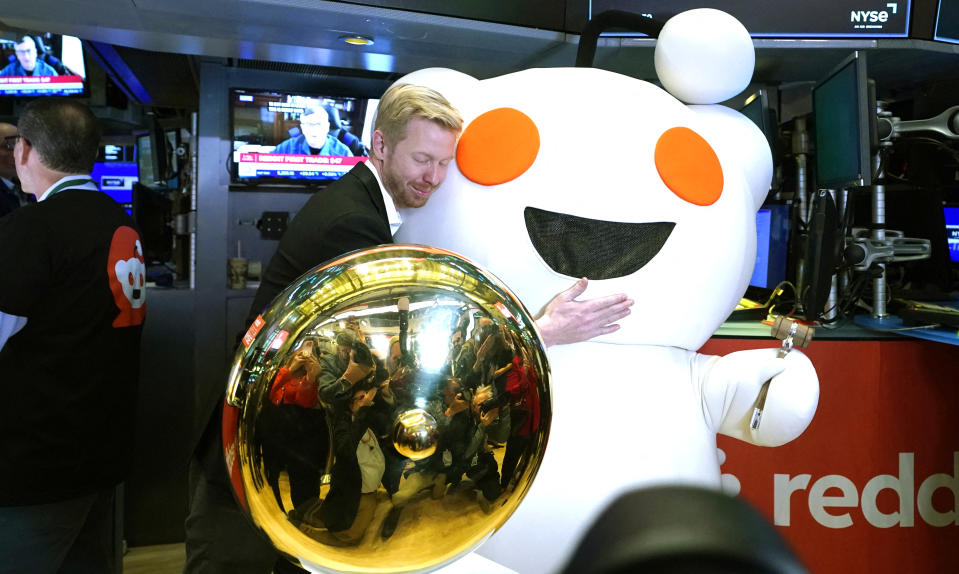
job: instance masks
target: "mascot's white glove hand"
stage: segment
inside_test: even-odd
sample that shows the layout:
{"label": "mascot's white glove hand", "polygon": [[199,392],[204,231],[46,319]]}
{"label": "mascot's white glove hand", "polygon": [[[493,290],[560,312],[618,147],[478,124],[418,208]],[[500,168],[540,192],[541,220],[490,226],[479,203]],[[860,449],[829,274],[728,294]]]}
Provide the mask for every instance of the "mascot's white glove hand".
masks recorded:
{"label": "mascot's white glove hand", "polygon": [[[721,357],[713,357],[708,361],[700,378],[704,408],[716,432],[762,446],[780,446],[798,437],[809,425],[817,408],[819,396],[819,382],[815,370],[807,357],[795,348],[783,358],[777,358],[778,348],[735,352]],[[771,378],[759,428],[754,430],[749,427],[763,384]]]}

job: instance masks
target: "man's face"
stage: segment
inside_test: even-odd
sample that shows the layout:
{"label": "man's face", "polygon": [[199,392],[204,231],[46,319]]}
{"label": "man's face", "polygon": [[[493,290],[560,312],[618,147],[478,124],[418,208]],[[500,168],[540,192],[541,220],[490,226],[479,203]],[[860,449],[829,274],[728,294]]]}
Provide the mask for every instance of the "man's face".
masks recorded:
{"label": "man's face", "polygon": [[[14,150],[7,147],[7,141],[0,139],[0,176],[6,179],[12,179],[17,176],[14,158]],[[0,126],[0,138],[5,138],[16,134],[16,129],[7,130]]]}
{"label": "man's face", "polygon": [[32,72],[36,65],[37,52],[35,43],[30,38],[21,43],[15,45],[15,50],[16,56],[23,68],[28,72]]}
{"label": "man's face", "polygon": [[392,197],[397,208],[418,208],[426,204],[430,196],[446,177],[448,167],[453,158],[456,144],[456,133],[424,118],[414,118],[407,124],[406,137],[391,147],[383,140],[379,156],[382,160],[381,178],[388,192]]}
{"label": "man's face", "polygon": [[401,355],[400,345],[398,341],[390,345],[390,350],[388,364],[388,372],[391,374],[396,371],[397,367],[399,366],[399,362]]}
{"label": "man's face", "polygon": [[337,345],[337,352],[338,358],[342,361],[349,361],[352,349],[351,345]]}
{"label": "man's face", "polygon": [[448,406],[453,403],[454,400],[461,390],[461,387],[459,383],[451,379],[450,379],[444,391],[444,403]]}
{"label": "man's face", "polygon": [[300,128],[305,137],[306,141],[310,147],[318,149],[325,145],[330,126],[328,115],[323,109],[308,115],[300,116]]}

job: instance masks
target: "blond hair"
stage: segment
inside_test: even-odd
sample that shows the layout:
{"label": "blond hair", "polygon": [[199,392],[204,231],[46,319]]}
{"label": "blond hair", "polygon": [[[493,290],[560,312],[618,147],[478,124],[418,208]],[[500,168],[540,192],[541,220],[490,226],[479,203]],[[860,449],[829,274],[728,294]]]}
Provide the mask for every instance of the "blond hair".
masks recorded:
{"label": "blond hair", "polygon": [[459,134],[462,130],[463,122],[461,115],[440,93],[430,88],[409,84],[395,84],[386,91],[378,104],[374,128],[382,133],[388,145],[393,146],[404,139],[409,121],[414,118],[421,118],[431,121],[444,128]]}

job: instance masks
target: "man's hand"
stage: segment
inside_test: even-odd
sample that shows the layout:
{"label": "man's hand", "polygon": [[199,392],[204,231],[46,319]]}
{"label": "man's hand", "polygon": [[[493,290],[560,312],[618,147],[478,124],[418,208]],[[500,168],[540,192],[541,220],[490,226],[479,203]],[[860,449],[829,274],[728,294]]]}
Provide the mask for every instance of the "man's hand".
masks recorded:
{"label": "man's hand", "polygon": [[483,427],[487,427],[491,424],[498,418],[499,414],[499,407],[488,410],[485,414],[480,414],[480,423]]}
{"label": "man's hand", "polygon": [[492,333],[488,335],[480,346],[476,353],[476,359],[473,366],[473,371],[479,371],[482,367],[487,355],[499,347],[497,337],[497,333]]}
{"label": "man's hand", "polygon": [[447,417],[452,417],[464,411],[468,408],[468,403],[464,398],[462,393],[457,393],[447,408],[446,413]]}
{"label": "man's hand", "polygon": [[304,366],[306,374],[307,381],[315,381],[318,376],[322,370],[322,366],[316,358],[312,356],[304,362]]}
{"label": "man's hand", "polygon": [[354,351],[351,355],[351,359],[345,372],[343,373],[342,378],[354,384],[366,378],[373,371],[373,365],[364,365],[360,364],[355,361]]}
{"label": "man's hand", "polygon": [[357,409],[363,408],[371,405],[377,393],[377,388],[374,387],[363,393],[361,395],[357,400],[355,407]]}
{"label": "man's hand", "polygon": [[575,300],[587,289],[588,279],[582,278],[569,289],[558,294],[546,305],[536,322],[543,337],[545,346],[567,344],[585,341],[598,336],[614,332],[620,328],[615,322],[629,315],[634,302],[624,294],[618,294],[582,301]]}

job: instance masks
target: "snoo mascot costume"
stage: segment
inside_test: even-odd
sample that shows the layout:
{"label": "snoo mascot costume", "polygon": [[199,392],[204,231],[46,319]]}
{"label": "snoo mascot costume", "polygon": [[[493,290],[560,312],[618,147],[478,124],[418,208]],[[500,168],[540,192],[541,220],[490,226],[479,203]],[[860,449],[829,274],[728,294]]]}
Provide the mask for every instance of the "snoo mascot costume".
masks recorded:
{"label": "snoo mascot costume", "polygon": [[[396,241],[439,246],[467,256],[498,275],[534,313],[578,277],[590,278],[585,298],[624,292],[636,302],[617,332],[588,342],[550,348],[554,415],[543,465],[517,513],[477,552],[523,574],[555,572],[565,563],[582,535],[604,507],[625,491],[654,484],[678,483],[721,488],[716,432],[762,446],[779,446],[798,437],[810,422],[818,404],[819,382],[808,357],[796,351],[778,359],[774,347],[710,357],[696,352],[732,311],[749,282],[755,255],[755,215],[767,193],[772,171],[771,153],[763,135],[744,115],[717,104],[745,90],[756,62],[751,39],[739,21],[720,11],[697,8],[668,20],[655,47],[655,67],[665,91],[650,83],[594,68],[530,69],[482,81],[448,69],[422,69],[398,81],[437,88],[462,112],[467,124],[457,148],[456,164],[426,207],[407,211]],[[762,384],[772,377],[761,425],[755,432],[748,424]]]}

